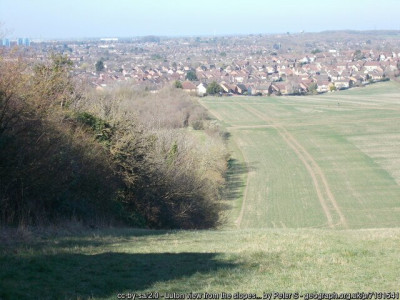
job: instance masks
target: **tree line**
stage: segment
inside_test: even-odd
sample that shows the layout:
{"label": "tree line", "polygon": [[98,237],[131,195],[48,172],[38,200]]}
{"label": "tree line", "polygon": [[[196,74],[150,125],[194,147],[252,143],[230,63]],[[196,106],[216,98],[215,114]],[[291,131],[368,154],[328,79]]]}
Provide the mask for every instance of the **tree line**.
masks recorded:
{"label": "tree line", "polygon": [[217,123],[209,118],[204,108],[183,92],[172,87],[167,87],[155,95],[124,85],[101,91],[97,91],[71,77],[71,63],[66,56],[54,55],[48,63],[31,64],[19,57],[0,57],[0,221],[2,225],[37,225],[56,224],[66,220],[75,220],[82,223],[103,225],[118,224],[156,228],[208,228],[220,225],[220,200],[223,189],[228,157],[224,139],[226,135]]}

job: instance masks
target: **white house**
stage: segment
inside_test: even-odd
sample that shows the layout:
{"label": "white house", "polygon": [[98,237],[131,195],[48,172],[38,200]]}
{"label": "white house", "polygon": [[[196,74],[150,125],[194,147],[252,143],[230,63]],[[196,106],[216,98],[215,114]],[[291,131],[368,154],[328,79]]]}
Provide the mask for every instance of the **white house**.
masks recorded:
{"label": "white house", "polygon": [[197,95],[202,96],[204,96],[207,92],[207,87],[208,85],[204,83],[200,83],[197,87]]}

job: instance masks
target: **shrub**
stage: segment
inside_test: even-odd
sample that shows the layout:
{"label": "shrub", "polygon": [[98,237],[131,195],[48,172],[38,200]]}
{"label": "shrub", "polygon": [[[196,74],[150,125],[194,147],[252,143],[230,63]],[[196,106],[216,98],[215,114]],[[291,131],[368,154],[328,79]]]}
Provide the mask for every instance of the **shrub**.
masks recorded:
{"label": "shrub", "polygon": [[222,92],[222,88],[221,87],[217,82],[213,81],[213,82],[209,84],[206,91],[207,91],[207,94],[214,95],[219,93]]}
{"label": "shrub", "polygon": [[174,83],[174,87],[177,88],[183,89],[181,88],[183,88],[182,83],[178,80],[177,79]]}
{"label": "shrub", "polygon": [[204,125],[202,120],[197,120],[193,122],[192,121],[192,126],[194,130],[202,130],[204,129]]}
{"label": "shrub", "polygon": [[155,228],[209,228],[219,225],[220,200],[227,160],[225,144],[217,134],[207,136],[204,142],[199,143],[198,135],[183,129],[190,124],[199,129],[208,118],[204,109],[182,91],[172,88],[163,90],[156,96],[123,86],[102,93],[90,92],[84,94],[79,92],[68,72],[69,64],[65,57],[54,56],[51,64],[40,64],[31,69],[23,62],[16,60],[0,60],[0,223],[10,225],[45,224],[74,219],[87,224],[121,222]]}
{"label": "shrub", "polygon": [[74,97],[73,84],[67,73],[68,64],[63,62],[63,57],[54,57],[51,65],[37,65],[34,69],[34,73],[30,73],[28,66],[21,60],[2,60],[0,68],[0,109],[2,116],[0,124],[0,223],[9,225],[48,224],[71,218],[87,222],[112,222],[110,214],[115,208],[112,200],[118,186],[118,180],[112,176],[112,165],[105,152],[78,123],[68,117],[68,104],[72,102]]}

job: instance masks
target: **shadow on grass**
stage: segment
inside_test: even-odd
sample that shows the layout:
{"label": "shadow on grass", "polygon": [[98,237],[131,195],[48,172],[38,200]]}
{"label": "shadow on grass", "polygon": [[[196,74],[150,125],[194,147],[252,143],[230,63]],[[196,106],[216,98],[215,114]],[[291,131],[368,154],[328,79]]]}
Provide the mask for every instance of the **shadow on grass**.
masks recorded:
{"label": "shadow on grass", "polygon": [[52,239],[44,239],[30,244],[30,247],[34,249],[57,248],[90,247],[99,247],[111,244],[118,243],[143,241],[143,238],[151,236],[157,236],[157,241],[165,240],[169,240],[169,235],[178,233],[182,230],[154,230],[138,229],[126,228],[110,229],[104,228],[98,230],[86,231],[80,234],[82,235],[66,236],[61,236],[60,238]]}
{"label": "shadow on grass", "polygon": [[[235,264],[218,260],[218,253],[162,253],[140,254],[118,253],[105,253],[93,255],[75,254],[64,254],[19,257],[13,256],[0,258],[0,299],[70,299],[94,297],[116,297],[117,293],[140,291],[151,287],[154,283],[186,278],[195,274],[201,277],[209,273],[213,277],[218,270],[237,267]],[[199,290],[203,282],[199,281]],[[182,290],[184,291],[184,282],[182,282]]]}
{"label": "shadow on grass", "polygon": [[246,184],[242,175],[246,174],[255,169],[254,165],[247,166],[246,164],[239,161],[231,158],[228,162],[228,170],[226,174],[226,188],[224,194],[224,198],[228,200],[235,200],[243,196],[243,190]]}
{"label": "shadow on grass", "polygon": [[162,230],[136,229],[124,227],[116,228],[104,228],[92,229],[78,225],[71,229],[66,229],[62,227],[53,227],[49,228],[43,227],[36,227],[20,229],[16,228],[4,228],[0,229],[0,253],[11,251],[28,246],[33,249],[41,249],[44,247],[60,248],[65,247],[82,247],[91,246],[95,247],[126,240],[132,240],[132,238],[137,238],[151,236],[157,236],[176,233],[180,230]]}

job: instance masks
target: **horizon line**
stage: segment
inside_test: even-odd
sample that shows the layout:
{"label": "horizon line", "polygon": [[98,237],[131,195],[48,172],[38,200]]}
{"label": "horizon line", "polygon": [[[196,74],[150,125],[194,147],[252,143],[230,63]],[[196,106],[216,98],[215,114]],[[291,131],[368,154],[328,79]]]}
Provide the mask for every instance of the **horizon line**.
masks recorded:
{"label": "horizon line", "polygon": [[327,29],[320,31],[294,31],[262,33],[231,33],[209,34],[193,34],[171,35],[154,34],[136,35],[129,36],[125,35],[122,36],[114,35],[88,36],[84,37],[38,37],[20,36],[6,37],[2,37],[2,39],[8,39],[12,41],[16,40],[19,38],[28,38],[32,40],[52,41],[85,40],[93,40],[105,38],[131,39],[136,38],[150,37],[150,36],[162,38],[185,38],[208,37],[225,37],[256,36],[260,36],[287,35],[312,34],[316,34],[338,32],[356,32],[360,33],[375,32],[399,32],[400,34],[400,29],[366,29],[362,30],[354,29]]}

